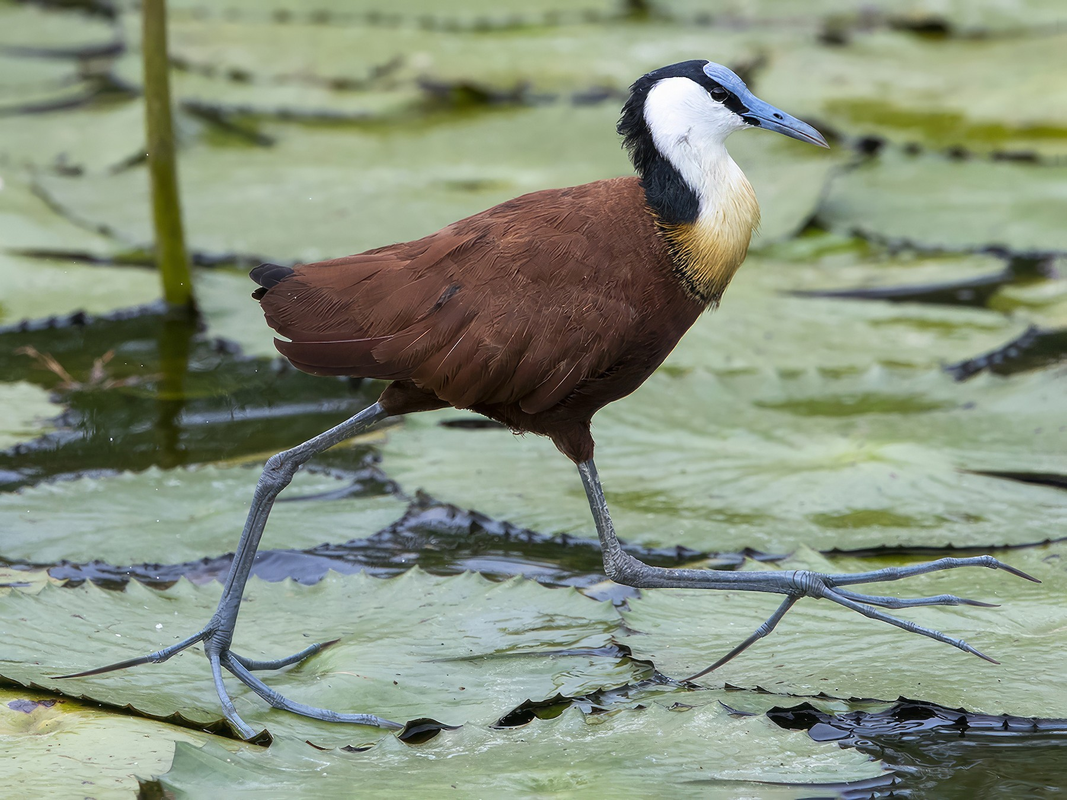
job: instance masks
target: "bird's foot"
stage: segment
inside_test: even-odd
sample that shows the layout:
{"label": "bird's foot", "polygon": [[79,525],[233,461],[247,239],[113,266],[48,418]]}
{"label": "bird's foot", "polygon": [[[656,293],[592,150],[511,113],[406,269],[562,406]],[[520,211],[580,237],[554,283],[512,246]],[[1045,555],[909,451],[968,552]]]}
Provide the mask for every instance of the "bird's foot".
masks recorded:
{"label": "bird's foot", "polygon": [[[891,567],[863,573],[841,574],[826,574],[802,570],[762,573],[787,596],[779,607],[750,637],[709,667],[685,679],[693,680],[713,671],[731,660],[757,641],[772,632],[778,623],[799,599],[806,597],[827,599],[866,616],[953,646],[995,664],[999,663],[961,639],[951,637],[941,632],[878,610],[876,607],[896,609],[936,605],[994,607],[998,605],[949,595],[940,595],[908,599],[865,594],[851,591],[840,587],[851,585],[899,580],[926,573],[966,567],[979,567],[1004,570],[1019,577],[1035,582],[1039,580],[990,556],[947,558],[907,567]],[[748,573],[756,579],[761,573]]]}
{"label": "bird's foot", "polygon": [[238,714],[222,680],[222,669],[228,671],[273,707],[311,718],[329,722],[359,724],[391,729],[402,729],[402,725],[371,714],[346,714],[307,705],[290,700],[269,687],[262,681],[253,675],[253,671],[277,670],[298,663],[334,644],[339,640],[335,640],[314,644],[288,657],[268,661],[249,659],[232,652],[229,647],[232,630],[227,631],[214,621],[194,635],[163,649],[146,655],[86,671],[55,677],[61,679],[86,677],[124,669],[148,663],[161,663],[201,641],[211,669],[214,683],[225,717],[244,739],[251,739],[257,734]]}

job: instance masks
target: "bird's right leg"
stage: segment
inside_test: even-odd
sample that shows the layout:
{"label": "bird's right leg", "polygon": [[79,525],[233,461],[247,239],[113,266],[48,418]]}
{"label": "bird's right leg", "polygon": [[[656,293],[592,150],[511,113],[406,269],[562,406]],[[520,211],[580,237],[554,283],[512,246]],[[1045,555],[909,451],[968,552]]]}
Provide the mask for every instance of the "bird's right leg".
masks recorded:
{"label": "bird's right leg", "polygon": [[215,686],[226,717],[246,739],[256,734],[238,715],[222,681],[222,669],[226,669],[274,707],[317,719],[334,722],[346,722],[398,729],[401,725],[370,714],[342,714],[301,704],[284,698],[250,673],[254,670],[278,669],[298,662],[320,651],[335,642],[316,643],[291,656],[271,661],[258,661],[245,658],[229,651],[243,594],[268,517],[277,496],[291,481],[297,470],[315,455],[366,430],[389,415],[379,403],[375,403],[339,425],[291,449],[272,456],[267,462],[256,487],[251,507],[226,580],[218,607],[207,625],[192,636],[151,654],[86,671],[59,677],[66,678],[85,677],[144,664],[163,662],[200,641],[211,666]]}
{"label": "bird's right leg", "polygon": [[899,580],[930,572],[973,566],[1003,570],[1020,577],[1039,583],[1035,578],[990,556],[951,558],[905,567],[891,567],[869,572],[852,574],[824,574],[802,570],[725,572],[716,570],[661,568],[648,565],[625,552],[615,533],[595,465],[591,458],[578,465],[600,540],[606,576],[616,582],[639,588],[691,588],[765,592],[786,595],[778,609],[747,639],[710,667],[689,678],[699,677],[726,663],[771,631],[801,597],[826,599],[863,615],[953,646],[991,662],[998,663],[962,640],[880,611],[877,607],[894,609],[933,605],[959,605],[988,606],[992,604],[946,595],[909,599],[862,594],[841,588],[850,585]]}

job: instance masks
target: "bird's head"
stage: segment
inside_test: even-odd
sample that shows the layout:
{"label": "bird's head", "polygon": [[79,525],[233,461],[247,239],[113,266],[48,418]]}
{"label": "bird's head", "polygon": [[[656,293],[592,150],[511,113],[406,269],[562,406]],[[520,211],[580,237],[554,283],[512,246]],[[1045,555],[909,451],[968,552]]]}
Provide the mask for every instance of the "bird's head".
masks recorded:
{"label": "bird's head", "polygon": [[675,163],[684,150],[720,146],[732,132],[753,127],[772,131],[823,147],[828,147],[825,138],[812,126],[755,97],[740,77],[724,66],[703,60],[691,60],[661,68],[644,75],[633,84],[618,124],[618,129],[639,173],[643,174],[657,156]]}
{"label": "bird's head", "polygon": [[829,147],[823,135],[806,123],[778,109],[749,92],[745,82],[728,68],[709,61],[687,61],[653,70],[635,82],[623,107],[618,128],[639,176],[648,180],[654,172],[668,166],[685,178],[692,190],[700,191],[689,174],[703,169],[718,154],[724,155],[723,143],[733,131],[755,128],[770,130],[822,147]]}

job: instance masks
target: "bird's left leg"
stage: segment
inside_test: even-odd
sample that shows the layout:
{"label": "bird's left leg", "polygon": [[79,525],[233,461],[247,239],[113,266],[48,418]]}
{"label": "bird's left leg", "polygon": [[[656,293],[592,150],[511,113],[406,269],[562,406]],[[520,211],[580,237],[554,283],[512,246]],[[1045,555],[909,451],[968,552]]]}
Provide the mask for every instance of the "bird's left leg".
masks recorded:
{"label": "bird's left leg", "polygon": [[309,706],[289,700],[268,687],[251,673],[256,670],[273,670],[297,663],[332,644],[337,640],[312,645],[288,657],[268,661],[247,659],[232,652],[230,648],[244,591],[268,517],[277,496],[290,482],[299,468],[317,454],[368,429],[390,415],[380,403],[375,403],[348,420],[305,442],[268,459],[255,490],[251,507],[214,615],[201,630],[189,637],[154,653],[59,678],[85,677],[150,663],[161,663],[199,642],[203,642],[218,696],[226,717],[245,739],[252,737],[256,732],[239,717],[223,683],[222,670],[228,671],[274,707],[324,721],[353,723],[398,729],[402,725],[370,714],[344,714]]}
{"label": "bird's left leg", "polygon": [[639,588],[694,588],[765,592],[785,595],[785,599],[772,616],[741,644],[709,668],[691,677],[699,677],[726,663],[759,639],[768,634],[801,597],[824,598],[869,617],[951,645],[994,663],[998,663],[964,641],[880,611],[874,607],[899,608],[933,605],[993,605],[948,595],[909,599],[903,599],[852,592],[839,587],[857,584],[898,580],[925,573],[970,566],[1000,569],[1035,582],[1035,578],[990,556],[947,558],[908,567],[892,567],[870,572],[850,574],[825,574],[802,570],[725,572],[716,570],[682,569],[652,567],[624,552],[616,536],[594,462],[590,459],[577,464],[598,532],[606,575],[615,582]]}

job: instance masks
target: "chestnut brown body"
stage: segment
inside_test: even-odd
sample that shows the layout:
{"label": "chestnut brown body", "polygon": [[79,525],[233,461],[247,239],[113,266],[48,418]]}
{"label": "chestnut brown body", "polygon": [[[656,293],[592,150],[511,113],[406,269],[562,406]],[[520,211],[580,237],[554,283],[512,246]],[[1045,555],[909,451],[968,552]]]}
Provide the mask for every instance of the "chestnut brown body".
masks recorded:
{"label": "chestnut brown body", "polygon": [[299,266],[267,291],[257,291],[269,324],[290,341],[277,341],[278,349],[299,369],[319,375],[344,375],[393,380],[379,401],[393,415],[449,406],[468,408],[520,431],[546,435],[577,464],[594,455],[588,422],[599,408],[634,391],[659,365],[707,305],[688,294],[637,178],[621,178],[525,195],[455,223],[427,237],[329,261]]}

